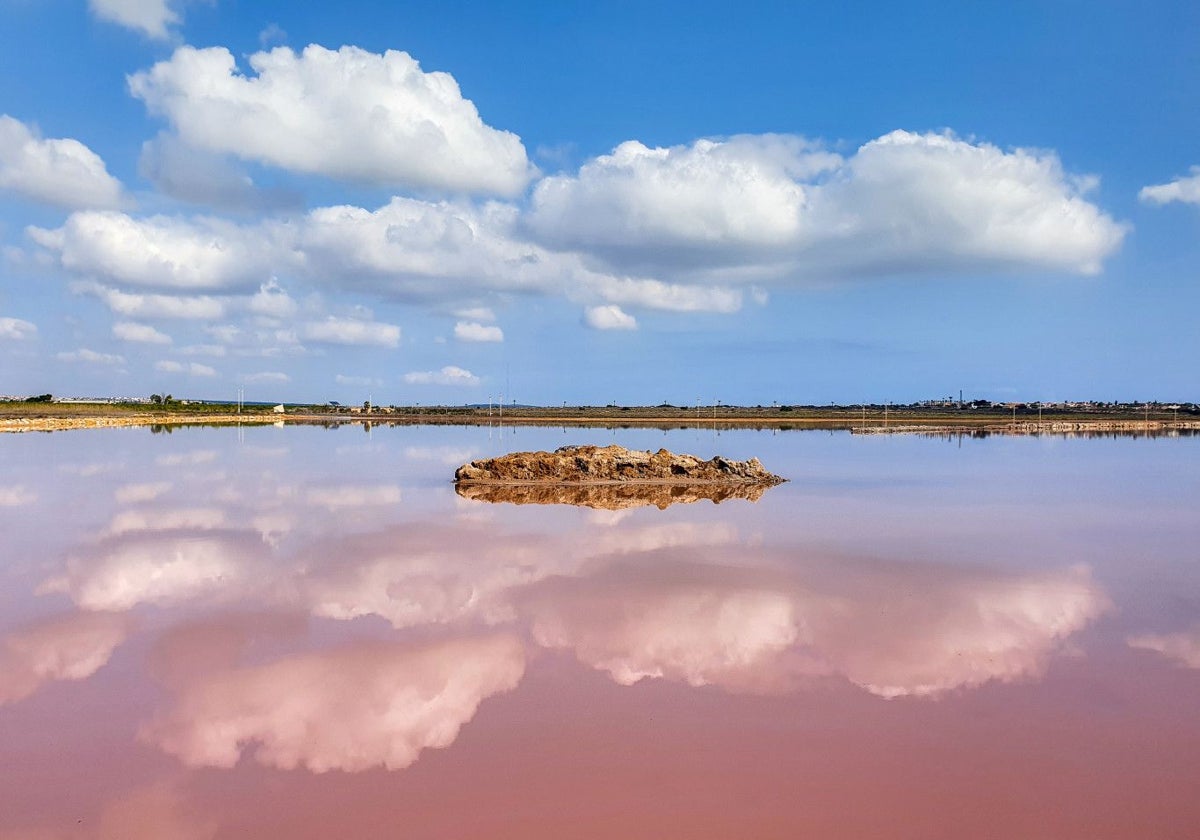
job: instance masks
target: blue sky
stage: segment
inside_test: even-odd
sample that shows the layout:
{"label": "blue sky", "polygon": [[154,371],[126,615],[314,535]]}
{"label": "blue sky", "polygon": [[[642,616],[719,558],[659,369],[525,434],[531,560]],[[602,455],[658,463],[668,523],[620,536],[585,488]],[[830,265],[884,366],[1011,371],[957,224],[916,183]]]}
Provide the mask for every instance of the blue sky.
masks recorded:
{"label": "blue sky", "polygon": [[243,387],[249,399],[434,404],[509,399],[532,403],[857,403],[964,395],[997,399],[1200,400],[1200,289],[1200,8],[1193,3],[629,4],[341,3],[0,0],[0,394],[233,396]]}

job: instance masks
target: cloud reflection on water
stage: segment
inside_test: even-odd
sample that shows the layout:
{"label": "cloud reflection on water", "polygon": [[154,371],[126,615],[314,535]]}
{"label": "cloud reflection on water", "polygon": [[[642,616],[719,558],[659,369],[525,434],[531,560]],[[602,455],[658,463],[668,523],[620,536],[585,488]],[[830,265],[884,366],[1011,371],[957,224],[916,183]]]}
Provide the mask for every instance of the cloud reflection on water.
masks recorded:
{"label": "cloud reflection on water", "polygon": [[1183,667],[1200,669],[1200,625],[1184,631],[1166,634],[1144,634],[1128,638],[1128,645],[1133,648],[1153,651]]}
{"label": "cloud reflection on water", "polygon": [[254,532],[181,528],[157,530],[137,530],[102,539],[75,552],[68,558],[64,574],[50,578],[40,588],[41,593],[63,592],[83,609],[123,611],[143,603],[163,605],[180,603],[208,594],[226,591],[243,585],[252,563],[266,554],[262,540]]}
{"label": "cloud reflection on water", "polygon": [[[210,493],[205,508],[133,507],[117,512],[95,536],[68,553],[63,572],[44,582],[43,593],[63,593],[94,617],[150,606],[168,612],[187,606],[190,623],[217,606],[306,616],[341,626],[339,647],[213,664],[204,632],[170,670],[168,706],[143,729],[143,737],[189,765],[230,767],[245,753],[263,765],[317,771],[407,767],[427,748],[448,746],[485,698],[518,686],[527,660],[540,649],[561,650],[624,685],[655,678],[739,693],[800,691],[815,680],[845,680],[878,697],[936,697],[985,684],[1037,678],[1075,635],[1109,607],[1085,566],[1026,572],[893,560],[831,559],[812,549],[741,534],[736,514],[713,519],[638,511],[558,510],[544,517],[456,515],[454,495],[440,518],[403,520],[399,485],[288,482],[284,476],[257,475],[255,487]],[[40,671],[19,662],[9,672],[87,676],[85,664]],[[101,665],[124,635],[96,651]]]}
{"label": "cloud reflection on water", "polygon": [[36,620],[12,631],[0,638],[0,706],[27,698],[47,682],[57,680],[82,680],[88,678],[106,664],[114,651],[127,637],[131,631],[133,622],[126,614],[108,612],[78,612]]}
{"label": "cloud reflection on water", "polygon": [[184,686],[168,711],[143,729],[142,737],[192,766],[233,767],[246,749],[261,764],[284,769],[303,767],[315,772],[334,770],[357,771],[379,766],[396,771],[412,764],[423,749],[449,746],[486,697],[515,688],[524,673],[525,651],[519,640],[509,633],[422,643],[383,642],[361,643],[340,649],[286,657],[264,665],[242,666],[211,672]]}
{"label": "cloud reflection on water", "polygon": [[1015,576],[919,564],[853,563],[811,570],[755,569],[689,562],[677,553],[652,558],[652,562],[614,565],[590,576],[553,580],[531,592],[525,602],[535,639],[544,646],[569,649],[584,663],[606,672],[623,685],[651,676],[739,690],[794,690],[800,677],[839,675],[880,697],[933,696],[955,689],[1037,676],[1064,641],[1100,615],[1109,604],[1085,568]]}

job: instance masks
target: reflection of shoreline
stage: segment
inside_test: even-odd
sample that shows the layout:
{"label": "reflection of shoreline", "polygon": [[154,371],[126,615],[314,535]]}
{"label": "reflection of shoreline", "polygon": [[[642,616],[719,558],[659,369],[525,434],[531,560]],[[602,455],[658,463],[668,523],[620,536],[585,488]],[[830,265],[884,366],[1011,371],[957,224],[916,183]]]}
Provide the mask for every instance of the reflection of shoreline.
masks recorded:
{"label": "reflection of shoreline", "polygon": [[687,504],[705,500],[718,504],[735,498],[756,503],[768,488],[775,485],[764,483],[738,483],[720,482],[684,483],[661,481],[607,482],[567,483],[523,482],[495,483],[456,483],[455,490],[459,496],[471,500],[491,503],[530,504],[561,504],[607,510],[618,510],[652,505],[662,509],[674,504]]}
{"label": "reflection of shoreline", "polygon": [[981,427],[908,425],[856,427],[850,428],[851,434],[907,434],[948,439],[985,438],[992,436],[1037,436],[1071,438],[1132,438],[1187,437],[1200,436],[1200,424],[1190,423],[1175,424],[1158,422],[1106,422],[1049,422],[1041,424],[1021,422],[1014,427],[1010,424]]}
{"label": "reflection of shoreline", "polygon": [[183,426],[250,426],[275,425],[318,426],[334,429],[344,426],[360,426],[559,427],[577,429],[649,428],[662,430],[685,429],[719,430],[730,429],[794,431],[813,430],[836,430],[856,433],[1021,434],[1069,435],[1075,433],[1200,435],[1200,420],[1171,418],[1141,419],[1141,413],[1100,419],[1048,419],[1040,423],[1027,420],[1024,415],[1015,425],[1005,414],[966,417],[921,413],[911,414],[896,410],[887,420],[874,408],[863,419],[856,410],[790,411],[724,408],[715,414],[698,414],[689,409],[677,409],[673,415],[639,408],[614,412],[581,413],[582,409],[515,409],[500,419],[479,409],[445,410],[444,414],[426,410],[398,408],[394,411],[376,411],[369,414],[324,414],[319,412],[178,414],[166,413],[127,414],[123,412],[106,413],[101,410],[75,416],[0,416],[0,432],[57,431],[92,428],[155,427],[164,432]]}

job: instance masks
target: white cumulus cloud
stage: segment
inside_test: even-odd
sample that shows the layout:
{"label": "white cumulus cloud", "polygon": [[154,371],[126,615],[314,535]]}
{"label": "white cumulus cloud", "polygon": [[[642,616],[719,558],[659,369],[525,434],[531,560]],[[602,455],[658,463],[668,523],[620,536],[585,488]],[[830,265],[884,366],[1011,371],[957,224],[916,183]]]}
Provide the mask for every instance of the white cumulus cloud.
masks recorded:
{"label": "white cumulus cloud", "polygon": [[161,216],[139,219],[114,211],[83,211],[72,214],[60,229],[27,228],[27,234],[39,245],[55,256],[64,268],[90,276],[101,276],[117,283],[154,289],[199,292],[236,288],[256,288],[273,274],[272,266],[288,263],[268,227],[242,227],[216,218],[183,219]]}
{"label": "white cumulus cloud", "polygon": [[394,348],[399,345],[401,334],[400,327],[392,324],[348,318],[341,318],[330,316],[322,320],[305,323],[300,330],[301,337],[307,340],[333,344],[371,346]]}
{"label": "white cumulus cloud", "polygon": [[179,24],[182,19],[167,0],[88,0],[89,7],[97,17],[140,32],[153,39],[166,39],[169,35],[169,27]]}
{"label": "white cumulus cloud", "polygon": [[618,305],[602,305],[586,308],[584,315],[584,321],[586,325],[594,329],[603,330],[637,330],[637,322],[634,317],[624,312]]}
{"label": "white cumulus cloud", "polygon": [[476,322],[460,321],[454,326],[454,336],[458,341],[483,343],[492,342],[502,342],[504,338],[503,331],[499,326],[491,325],[484,325]]}
{"label": "white cumulus cloud", "polygon": [[24,123],[8,115],[0,115],[0,190],[10,190],[36,201],[68,209],[87,208],[114,208],[124,203],[121,183],[109,174],[102,159],[83,143],[73,139],[44,139]]}
{"label": "white cumulus cloud", "polygon": [[154,370],[165,373],[179,373],[197,377],[211,377],[216,376],[216,370],[210,366],[194,362],[185,364],[174,360],[163,360],[155,363]]}
{"label": "white cumulus cloud", "polygon": [[224,299],[205,295],[199,296],[131,293],[94,283],[86,282],[77,284],[72,287],[75,292],[96,297],[108,307],[113,313],[127,317],[155,318],[189,320],[213,320],[225,316],[227,304]]}
{"label": "white cumulus cloud", "polygon": [[278,319],[290,318],[298,311],[299,307],[295,300],[273,279],[261,286],[258,292],[249,299],[247,307],[252,313]]}
{"label": "white cumulus cloud", "polygon": [[152,183],[162,193],[184,202],[234,212],[256,212],[297,208],[303,203],[300,195],[284,189],[263,189],[258,187],[250,176],[224,155],[191,147],[176,136],[165,132],[144,143],[138,162],[139,174]]}
{"label": "white cumulus cloud", "polygon": [[437,371],[410,372],[404,375],[403,379],[407,384],[477,386],[481,380],[469,371],[458,366],[446,366]]}
{"label": "white cumulus cloud", "polygon": [[253,75],[242,75],[228,49],[180,47],[171,58],[129,78],[130,91],[153,112],[165,116],[183,140],[194,147],[230,154],[292,170],[391,186],[503,195],[519,195],[535,172],[517,135],[486,126],[472,102],[463,98],[456,80],[445,72],[426,73],[408,53],[390,50],[380,55],[348,45],[334,51],[312,44],[298,54],[286,46],[252,54],[248,60]]}
{"label": "white cumulus cloud", "polygon": [[548,177],[535,186],[527,225],[551,247],[598,254],[610,268],[652,272],[668,278],[786,279],[959,270],[1045,269],[1090,274],[1099,271],[1105,258],[1119,247],[1126,229],[1083,197],[1096,180],[1066,175],[1055,154],[1021,149],[1009,151],[949,135],[895,131],[865,144],[845,159],[794,137],[744,136],[668,148],[649,148],[632,140],[585,164],[577,174]]}
{"label": "white cumulus cloud", "polygon": [[478,322],[492,322],[496,320],[496,316],[493,310],[488,307],[480,306],[475,306],[457,310],[454,314],[458,317],[466,320]]}
{"label": "white cumulus cloud", "polygon": [[[520,207],[502,202],[428,201],[398,197],[374,211],[354,206],[322,207],[291,223],[272,221],[240,224],[206,217],[135,217],[122,213],[75,213],[59,229],[27,228],[27,235],[64,268],[84,278],[72,288],[102,299],[114,312],[130,318],[172,317],[216,320],[238,310],[277,319],[292,317],[299,307],[275,277],[285,277],[329,290],[371,294],[384,298],[445,308],[459,307],[462,323],[479,325],[495,318],[492,310],[477,303],[484,296],[535,294],[592,304],[604,303],[680,312],[735,312],[742,304],[742,290],[704,282],[684,284],[591,269],[583,254],[553,251],[529,241],[522,224]],[[496,337],[498,326],[476,327],[474,333]]]}
{"label": "white cumulus cloud", "polygon": [[170,336],[158,330],[150,325],[133,322],[118,322],[113,325],[112,333],[115,338],[126,342],[156,344],[170,344],[172,340]]}
{"label": "white cumulus cloud", "polygon": [[384,383],[379,379],[365,376],[361,376],[337,374],[334,378],[336,384],[345,386],[366,387],[380,387]]}
{"label": "white cumulus cloud", "polygon": [[275,371],[264,371],[247,374],[240,377],[240,381],[249,384],[283,384],[291,381],[291,377],[286,373]]}
{"label": "white cumulus cloud", "polygon": [[1139,191],[1139,198],[1145,202],[1160,205],[1172,202],[1178,202],[1194,204],[1200,204],[1200,166],[1192,166],[1190,172],[1191,174],[1163,184],[1146,186]]}
{"label": "white cumulus cloud", "polygon": [[0,340],[24,340],[32,338],[37,335],[37,328],[35,324],[22,319],[10,317],[0,317]]}
{"label": "white cumulus cloud", "polygon": [[433,202],[397,197],[375,211],[353,206],[315,208],[307,217],[295,247],[313,276],[347,289],[370,292],[407,301],[428,303],[478,298],[481,293],[517,293],[564,297],[574,300],[623,304],[673,311],[734,311],[741,306],[741,292],[711,285],[689,286],[593,270],[579,253],[556,252],[531,242],[523,232],[519,207],[494,201],[478,205],[465,202]]}
{"label": "white cumulus cloud", "polygon": [[87,348],[82,348],[75,351],[65,351],[57,353],[55,357],[61,361],[108,365],[123,364],[125,360],[123,356],[98,352]]}

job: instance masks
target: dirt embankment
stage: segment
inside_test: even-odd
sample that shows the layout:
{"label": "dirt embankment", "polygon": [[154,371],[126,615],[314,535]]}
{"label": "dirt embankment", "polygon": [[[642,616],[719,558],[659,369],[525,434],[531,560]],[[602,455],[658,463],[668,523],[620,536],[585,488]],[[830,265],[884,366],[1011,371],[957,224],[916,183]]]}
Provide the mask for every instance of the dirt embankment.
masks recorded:
{"label": "dirt embankment", "polygon": [[0,418],[0,432],[41,432],[83,429],[173,425],[228,425],[240,423],[252,423],[259,424],[276,422],[281,418],[270,414],[256,415],[206,415],[202,417],[191,417],[169,414],[56,417],[34,417]]}

